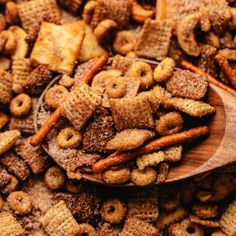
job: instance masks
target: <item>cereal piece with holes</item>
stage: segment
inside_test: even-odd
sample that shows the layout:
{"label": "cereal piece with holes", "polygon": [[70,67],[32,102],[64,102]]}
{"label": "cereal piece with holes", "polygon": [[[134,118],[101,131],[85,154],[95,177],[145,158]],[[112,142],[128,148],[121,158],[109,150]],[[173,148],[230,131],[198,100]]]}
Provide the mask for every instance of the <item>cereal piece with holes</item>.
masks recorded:
{"label": "cereal piece with holes", "polygon": [[148,19],[145,22],[141,32],[141,34],[136,46],[135,52],[137,56],[142,57],[150,58],[160,60],[167,56],[169,48],[171,35],[172,25],[171,21],[167,20],[162,21],[160,22]]}
{"label": "cereal piece with holes", "polygon": [[30,112],[32,104],[31,97],[26,94],[24,94],[22,93],[13,98],[10,104],[10,110],[12,115],[17,117],[21,117],[26,115]]}
{"label": "cereal piece with holes", "polygon": [[3,70],[0,70],[0,101],[1,103],[6,104],[10,103],[11,100],[13,95],[12,90],[13,78],[11,74]]}
{"label": "cereal piece with holes", "polygon": [[11,178],[11,177],[5,169],[3,169],[0,165],[0,188],[4,187],[5,186],[10,182]]}

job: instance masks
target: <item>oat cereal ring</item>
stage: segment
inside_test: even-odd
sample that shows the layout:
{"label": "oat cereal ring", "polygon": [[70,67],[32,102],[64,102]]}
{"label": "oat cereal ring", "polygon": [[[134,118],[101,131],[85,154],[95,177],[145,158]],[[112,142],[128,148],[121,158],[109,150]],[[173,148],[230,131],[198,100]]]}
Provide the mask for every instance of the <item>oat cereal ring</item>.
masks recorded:
{"label": "oat cereal ring", "polygon": [[98,3],[97,1],[88,1],[84,7],[82,16],[84,23],[85,21],[88,25],[91,21],[93,16],[93,14]]}
{"label": "oat cereal ring", "polygon": [[0,112],[0,130],[7,124],[9,120],[9,116],[2,112]]}
{"label": "oat cereal ring", "polygon": [[10,108],[11,114],[18,117],[26,115],[30,112],[32,104],[32,102],[31,97],[26,94],[23,93],[18,95],[14,98],[13,99],[10,104]]}
{"label": "oat cereal ring", "polygon": [[0,33],[0,51],[2,51],[7,54],[13,54],[15,50],[17,45],[15,37],[13,33],[9,30],[5,30]]}
{"label": "oat cereal ring", "polygon": [[161,117],[157,122],[156,131],[159,135],[164,136],[169,135],[180,132],[182,130],[183,126],[183,119],[180,113],[176,112],[169,112]]}
{"label": "oat cereal ring", "polygon": [[96,93],[98,95],[102,96],[105,91],[108,79],[114,77],[118,77],[120,76],[122,72],[119,70],[113,69],[109,69],[111,70],[105,70],[98,73],[93,79],[91,86]]}
{"label": "oat cereal ring", "polygon": [[127,73],[127,77],[128,76],[136,78],[139,78],[141,82],[140,87],[141,89],[145,89],[152,85],[153,83],[153,73],[152,69],[150,65],[144,62],[140,62],[142,61],[138,62],[134,62]]}
{"label": "oat cereal ring", "polygon": [[95,236],[97,235],[95,230],[90,224],[86,223],[83,223],[78,225],[78,230],[76,236],[85,236],[83,235],[90,236]]}
{"label": "oat cereal ring", "polygon": [[130,180],[130,172],[129,168],[120,168],[122,169],[114,170],[108,170],[103,173],[102,177],[104,182],[108,184],[123,184]]}
{"label": "oat cereal ring", "polygon": [[10,181],[2,190],[1,188],[1,193],[5,195],[8,195],[17,189],[19,182],[17,178],[11,175],[10,177]]}
{"label": "oat cereal ring", "polygon": [[95,27],[94,32],[93,32],[95,36],[98,41],[98,42],[102,42],[108,35],[110,31],[116,29],[117,27],[117,23],[114,21],[110,19],[106,19],[102,21]]}
{"label": "oat cereal ring", "polygon": [[63,86],[59,85],[56,85],[47,90],[47,91],[45,95],[45,102],[48,107],[52,109],[56,109],[66,98],[69,93],[67,89]]}
{"label": "oat cereal ring", "polygon": [[46,184],[50,189],[55,190],[60,188],[64,185],[65,181],[65,177],[64,173],[61,169],[56,166],[51,166],[47,171],[44,177],[44,180]]}
{"label": "oat cereal ring", "polygon": [[32,202],[30,196],[26,193],[22,191],[15,191],[10,194],[7,199],[7,202],[10,207],[14,212],[15,214],[24,215],[30,212],[32,208]]}
{"label": "oat cereal ring", "polygon": [[101,211],[101,215],[103,220],[112,224],[117,224],[121,222],[124,218],[126,214],[127,208],[125,204],[125,203],[118,199],[108,199],[102,204]]}
{"label": "oat cereal ring", "polygon": [[147,168],[143,170],[134,169],[131,173],[131,179],[133,183],[139,186],[144,186],[149,185],[156,181],[157,175],[156,171],[154,169],[150,168]]}
{"label": "oat cereal ring", "polygon": [[67,127],[60,131],[60,132],[57,137],[57,141],[60,147],[63,148],[75,148],[79,146],[81,142],[82,138],[82,137],[81,133],[76,130],[72,127]]}
{"label": "oat cereal ring", "polygon": [[127,54],[133,51],[135,47],[137,39],[134,37],[134,32],[133,32],[129,30],[125,30],[123,31],[119,31],[116,35],[115,41],[113,45],[115,51],[120,54],[123,55]]}
{"label": "oat cereal ring", "polygon": [[119,98],[124,96],[126,92],[126,86],[124,81],[122,81],[122,78],[118,77],[110,77],[112,78],[108,78],[106,84],[107,82],[106,88],[106,92],[109,98]]}
{"label": "oat cereal ring", "polygon": [[167,81],[172,75],[174,71],[175,66],[175,62],[172,58],[168,58],[168,57],[164,59],[163,59],[160,63],[154,70],[154,80],[159,83]]}
{"label": "oat cereal ring", "polygon": [[6,3],[5,8],[5,18],[8,25],[16,25],[20,23],[19,15],[18,13],[17,4],[14,2],[10,1]]}

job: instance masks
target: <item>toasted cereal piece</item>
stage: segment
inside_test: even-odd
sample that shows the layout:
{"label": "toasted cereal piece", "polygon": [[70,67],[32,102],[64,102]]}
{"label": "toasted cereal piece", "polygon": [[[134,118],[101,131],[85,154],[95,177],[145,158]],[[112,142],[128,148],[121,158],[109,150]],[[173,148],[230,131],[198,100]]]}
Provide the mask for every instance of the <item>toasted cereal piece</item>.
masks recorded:
{"label": "toasted cereal piece", "polygon": [[46,184],[50,189],[55,190],[61,188],[64,184],[65,180],[65,176],[63,171],[59,168],[56,166],[51,166],[47,171],[44,177],[44,180]]}
{"label": "toasted cereal piece", "polygon": [[164,152],[160,151],[159,152],[151,153],[153,154],[148,154],[141,156],[137,158],[136,163],[138,167],[139,170],[143,170],[147,167],[151,167],[156,166],[161,162],[164,161],[165,157]]}
{"label": "toasted cereal piece", "polygon": [[79,224],[78,227],[78,233],[75,235],[80,236],[87,235],[91,236],[95,236],[97,235],[95,230],[91,225],[86,223],[81,223],[83,224]]}
{"label": "toasted cereal piece", "polygon": [[7,124],[9,120],[9,116],[6,114],[2,112],[0,112],[0,130]]}
{"label": "toasted cereal piece", "polygon": [[73,86],[75,81],[74,80],[74,79],[67,75],[63,75],[60,80],[59,83],[59,85],[63,86],[67,88],[71,88]]}
{"label": "toasted cereal piece", "polygon": [[13,79],[11,74],[3,70],[1,70],[0,73],[0,102],[4,104],[9,104],[11,100],[13,95],[12,91],[12,87]]}
{"label": "toasted cereal piece", "polygon": [[229,7],[227,2],[223,0],[215,0],[217,1],[209,2],[208,5],[208,12],[211,24],[212,27],[215,33],[219,35],[223,33],[231,18],[230,7]]}
{"label": "toasted cereal piece", "polygon": [[123,83],[125,84],[126,88],[126,92],[124,96],[125,97],[135,97],[138,93],[138,89],[139,91],[141,81],[137,78],[128,77],[124,76],[126,77],[122,77]]}
{"label": "toasted cereal piece", "polygon": [[207,33],[204,38],[207,44],[212,46],[218,49],[219,49],[221,45],[220,46],[220,41],[219,36],[214,33],[214,32],[211,31]]}
{"label": "toasted cereal piece", "polygon": [[95,110],[97,106],[101,103],[101,97],[96,94],[87,84],[82,81],[78,83],[78,86],[76,86],[76,90],[71,91],[67,97],[67,98],[61,105],[63,117],[64,115],[74,126],[78,131],[80,130],[91,116]]}
{"label": "toasted cereal piece", "polygon": [[197,199],[201,202],[203,203],[208,202],[210,201],[212,197],[212,193],[208,190],[201,190],[197,192],[196,195]]}
{"label": "toasted cereal piece", "polygon": [[60,22],[60,13],[55,0],[34,0],[29,2],[28,1],[24,2],[21,3],[17,5],[18,10],[20,19],[22,24],[22,26],[27,32],[28,33],[35,29],[33,28],[36,26],[39,30],[39,25],[45,20],[49,22],[59,24]]}
{"label": "toasted cereal piece", "polygon": [[107,114],[101,114],[96,117],[94,117],[90,124],[86,127],[84,132],[82,141],[83,143],[83,149],[88,152],[100,152],[102,153],[107,151],[106,146],[108,141],[112,139],[115,133],[114,124],[112,117]]}
{"label": "toasted cereal piece", "polygon": [[0,70],[4,70],[5,71],[9,69],[10,69],[11,64],[11,60],[6,57],[2,56],[0,56]]}
{"label": "toasted cereal piece", "polygon": [[195,56],[196,57],[200,55],[200,48],[196,40],[194,32],[196,26],[200,20],[201,16],[199,13],[194,13],[189,15],[188,15],[182,20],[178,26],[177,34],[178,38],[178,41],[181,47],[184,51],[186,53],[191,56]]}
{"label": "toasted cereal piece", "polygon": [[105,19],[103,20],[98,24],[94,30],[94,34],[96,38],[98,41],[98,42],[102,43],[102,41],[106,39],[109,35],[109,31],[110,32],[115,29],[117,28],[117,23],[114,21],[109,19]]}
{"label": "toasted cereal piece", "polygon": [[175,98],[171,98],[165,101],[165,103],[166,108],[169,107],[167,108],[171,107],[183,112],[191,116],[196,117],[200,117],[208,115],[215,113],[215,108],[212,106],[208,104],[201,101],[196,101],[191,99]]}
{"label": "toasted cereal piece", "polygon": [[1,235],[4,236],[23,236],[25,235],[25,231],[24,230],[18,221],[8,212],[2,212],[0,215],[0,225]]}
{"label": "toasted cereal piece", "polygon": [[227,236],[223,231],[219,230],[215,231],[210,235],[213,236]]}
{"label": "toasted cereal piece", "polygon": [[3,169],[0,165],[0,188],[4,187],[5,186],[10,182],[11,178],[11,177],[5,169]]}
{"label": "toasted cereal piece", "polygon": [[113,45],[115,52],[120,54],[123,55],[128,54],[126,53],[132,52],[135,48],[136,42],[137,44],[138,36],[139,35],[137,31],[138,30],[123,30],[125,31],[121,31],[117,32],[115,40]]}
{"label": "toasted cereal piece", "polygon": [[121,232],[121,228],[115,226],[105,222],[105,223],[102,224],[99,230],[99,232],[98,236],[118,236]]}
{"label": "toasted cereal piece", "polygon": [[157,174],[156,182],[157,184],[161,184],[163,183],[167,180],[169,171],[169,167],[170,167],[168,163],[164,162],[161,162],[159,166],[158,165]]}
{"label": "toasted cereal piece", "polygon": [[220,226],[222,230],[225,233],[230,236],[231,236],[235,235],[236,231],[236,220],[235,216],[236,212],[236,202],[234,199],[229,205],[223,214],[220,220]]}
{"label": "toasted cereal piece", "polygon": [[166,228],[167,227],[172,224],[180,221],[184,219],[188,214],[182,207],[178,207],[178,208],[171,212],[166,213],[162,212],[156,223],[156,227],[158,230],[162,230]]}
{"label": "toasted cereal piece", "polygon": [[108,199],[102,204],[101,209],[101,215],[103,220],[109,223],[114,224],[119,224],[125,217],[127,209],[125,203],[118,199]]}
{"label": "toasted cereal piece", "polygon": [[140,146],[146,141],[154,137],[154,133],[148,130],[134,129],[128,129],[118,133],[107,143],[106,148],[109,150],[117,150],[121,151],[134,149]]}
{"label": "toasted cereal piece", "polygon": [[154,127],[154,121],[153,119],[151,107],[148,101],[147,97],[142,96],[138,96],[131,98],[111,99],[110,102],[111,108],[112,110],[112,114],[117,130],[120,131],[127,129],[131,129],[135,128],[140,129],[149,129]]}
{"label": "toasted cereal piece", "polygon": [[[41,64],[46,65],[53,71],[70,75],[72,74],[77,58],[78,58],[85,34],[83,31],[79,31],[78,29],[74,28],[65,27],[50,23],[43,22],[40,29],[37,40],[35,44],[31,53],[30,58],[33,64]],[[57,50],[57,54],[53,54],[51,53],[56,46]],[[70,47],[65,47],[65,45],[70,45]]]}
{"label": "toasted cereal piece", "polygon": [[200,59],[198,63],[198,67],[208,74],[210,74],[212,76],[216,77],[216,65],[214,59],[217,53],[217,49],[214,47],[210,45],[202,45],[200,46],[201,50]]}
{"label": "toasted cereal piece", "polygon": [[204,76],[200,74],[194,73],[190,71],[186,70],[178,70],[174,72],[172,77],[170,78],[166,84],[166,86],[167,90],[173,94],[174,96],[187,98],[196,99],[202,99],[206,94],[208,85],[207,78]]}
{"label": "toasted cereal piece", "polygon": [[175,67],[175,62],[172,58],[166,57],[168,58],[163,59],[156,67],[154,71],[154,80],[159,83],[161,82],[165,82],[173,75]]}
{"label": "toasted cereal piece", "polygon": [[205,219],[213,218],[217,216],[218,214],[218,209],[217,205],[194,205],[192,208],[193,214],[197,216],[198,217]]}
{"label": "toasted cereal piece", "polygon": [[118,55],[117,55],[113,58],[111,68],[112,69],[118,70],[122,72],[122,75],[126,74],[130,68],[132,64],[132,60],[129,59],[129,58]]}
{"label": "toasted cereal piece", "polygon": [[16,39],[13,33],[9,30],[5,30],[0,32],[0,51],[8,55],[12,55],[14,52],[16,48],[17,44]]}
{"label": "toasted cereal piece", "polygon": [[158,235],[157,229],[151,224],[138,219],[126,219],[124,227],[120,235],[121,236],[139,236],[143,235],[148,236],[153,236]]}
{"label": "toasted cereal piece", "polygon": [[131,66],[126,75],[130,77],[139,78],[140,80],[140,88],[142,89],[146,89],[152,85],[153,83],[153,73],[152,69],[150,65],[144,62],[140,61],[136,62],[134,62]]}
{"label": "toasted cereal piece", "polygon": [[94,14],[95,9],[98,3],[96,2],[98,1],[94,1],[90,0],[91,1],[88,1],[85,5],[83,9],[82,18],[85,23],[90,24],[91,21]]}
{"label": "toasted cereal piece", "polygon": [[31,72],[25,80],[23,84],[24,87],[29,93],[34,94],[40,94],[48,83],[52,80],[52,71],[49,70],[47,66],[43,65],[39,65],[32,71]]}
{"label": "toasted cereal piece", "polygon": [[201,29],[203,32],[207,32],[210,31],[211,27],[209,16],[207,7],[205,6],[203,5],[205,4],[201,4],[199,8],[199,11],[201,15],[200,21]]}
{"label": "toasted cereal piece", "polygon": [[69,93],[67,89],[64,86],[60,85],[54,85],[54,86],[48,89],[45,94],[45,102],[48,107],[52,109],[55,109],[60,106],[60,104],[65,100]]}
{"label": "toasted cereal piece", "polygon": [[159,215],[158,202],[158,192],[155,190],[151,190],[147,193],[136,194],[135,195],[128,198],[128,213],[127,218],[132,219],[136,218],[137,219],[141,220],[148,223],[154,222],[158,219]]}
{"label": "toasted cereal piece", "polygon": [[167,56],[169,48],[171,35],[172,25],[171,21],[166,20],[159,22],[153,20],[147,19],[145,22],[141,32],[141,34],[136,46],[135,52],[137,56],[150,58],[160,60]]}
{"label": "toasted cereal piece", "polygon": [[29,114],[29,111],[30,113],[32,103],[31,98],[29,95],[22,93],[13,98],[10,104],[10,110],[12,115],[19,117],[21,117]]}
{"label": "toasted cereal piece", "polygon": [[108,184],[114,185],[118,184],[123,184],[129,181],[130,177],[130,172],[129,168],[120,168],[122,169],[114,170],[108,170],[103,173],[102,176],[103,181]]}
{"label": "toasted cereal piece", "polygon": [[12,146],[14,146],[16,142],[19,138],[21,135],[21,133],[17,130],[9,130],[11,131],[7,131],[0,133],[0,155],[4,153],[9,150]]}
{"label": "toasted cereal piece", "polygon": [[143,170],[134,169],[131,173],[131,179],[134,184],[140,186],[146,186],[151,184],[156,181],[157,174],[155,170],[151,168],[146,168]]}
{"label": "toasted cereal piece", "polygon": [[7,25],[6,24],[6,20],[4,15],[2,14],[0,14],[0,31],[1,31],[5,30]]}
{"label": "toasted cereal piece", "polygon": [[17,117],[11,117],[9,126],[10,130],[17,129],[22,132],[28,134],[33,134],[34,132],[34,113],[37,105],[38,99],[36,98],[32,98],[32,107],[31,111],[27,116],[19,118]]}
{"label": "toasted cereal piece", "polygon": [[123,28],[129,23],[130,13],[131,13],[132,1],[120,0],[121,1],[115,0],[108,1],[104,0],[99,0],[94,11],[94,12],[91,23],[92,28],[95,28],[102,20],[106,19],[110,19],[116,22],[119,28]]}
{"label": "toasted cereal piece", "polygon": [[156,131],[159,135],[164,136],[169,135],[180,132],[182,130],[183,126],[183,119],[180,113],[178,112],[170,112],[166,114],[160,117],[160,118],[157,122]]}
{"label": "toasted cereal piece", "polygon": [[67,207],[64,201],[61,201],[55,205],[48,210],[41,218],[40,220],[44,229],[47,233],[50,236],[73,236],[77,235],[78,231],[78,225],[72,214],[68,208]]}
{"label": "toasted cereal piece", "polygon": [[24,85],[24,82],[29,75],[32,69],[30,64],[29,59],[16,57],[13,57],[12,62],[12,67],[13,83],[12,88],[13,92],[17,93],[18,94],[23,92],[24,88],[23,83]]}
{"label": "toasted cereal piece", "polygon": [[177,189],[174,187],[170,188],[163,188],[161,192],[160,190],[159,200],[160,198],[160,207],[164,210],[168,212],[175,210],[180,204],[180,192],[177,192]]}
{"label": "toasted cereal piece", "polygon": [[18,13],[17,4],[14,2],[10,1],[6,3],[5,8],[5,15],[6,23],[9,25],[16,25],[20,23],[20,21]]}
{"label": "toasted cereal piece", "polygon": [[163,151],[165,155],[164,160],[167,162],[175,162],[180,161],[182,157],[183,147],[182,145],[178,145],[180,146],[176,146],[168,148]]}
{"label": "toasted cereal piece", "polygon": [[21,180],[23,181],[27,179],[30,174],[30,171],[28,167],[25,162],[16,155],[13,153],[7,153],[7,154],[1,157],[0,162],[3,166],[11,172]]}
{"label": "toasted cereal piece", "polygon": [[75,148],[79,146],[81,142],[82,138],[82,137],[81,133],[76,130],[72,127],[68,127],[62,130],[61,130],[57,137],[57,141],[60,147],[63,148]]}
{"label": "toasted cereal piece", "polygon": [[45,170],[46,164],[46,158],[41,146],[39,146],[33,147],[30,143],[30,138],[22,138],[17,144],[15,148],[16,151],[19,156],[24,160],[25,160],[30,167],[33,173],[36,174],[40,173]]}
{"label": "toasted cereal piece", "polygon": [[8,195],[14,191],[18,188],[19,182],[17,178],[12,175],[10,175],[10,182],[5,186],[3,187],[5,188],[1,188],[1,193],[4,195]]}
{"label": "toasted cereal piece", "polygon": [[98,73],[93,79],[91,87],[92,87],[97,94],[101,96],[105,92],[107,84],[107,80],[108,82],[110,78],[115,78],[120,76],[121,75],[121,71],[119,70],[112,69],[110,70],[105,70]]}
{"label": "toasted cereal piece", "polygon": [[234,175],[228,174],[220,174],[216,179],[213,186],[213,193],[210,199],[210,201],[218,201],[223,199],[229,195],[229,194],[233,192],[236,186],[236,178]]}
{"label": "toasted cereal piece", "polygon": [[7,202],[11,209],[13,210],[15,214],[22,215],[28,214],[31,211],[32,207],[32,202],[30,197],[26,192],[20,191],[15,191],[10,194],[7,199]]}
{"label": "toasted cereal piece", "polygon": [[189,219],[191,222],[196,224],[199,225],[209,228],[218,228],[220,225],[218,221],[214,220],[206,219],[202,219],[196,216],[191,215],[190,214]]}
{"label": "toasted cereal piece", "polygon": [[186,219],[181,222],[170,226],[168,230],[170,236],[180,236],[184,235],[188,236],[189,235],[200,236],[204,236],[204,232],[201,226],[197,225],[198,224],[191,223],[189,219]]}
{"label": "toasted cereal piece", "polygon": [[72,12],[72,13],[76,13],[79,9],[79,7],[83,4],[84,0],[59,0],[59,4],[66,9]]}

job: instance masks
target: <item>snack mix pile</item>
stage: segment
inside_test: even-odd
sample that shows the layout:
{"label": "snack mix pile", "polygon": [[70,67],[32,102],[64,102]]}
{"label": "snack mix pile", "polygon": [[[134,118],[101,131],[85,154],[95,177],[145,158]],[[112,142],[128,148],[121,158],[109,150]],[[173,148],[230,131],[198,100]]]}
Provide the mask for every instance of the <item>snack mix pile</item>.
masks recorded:
{"label": "snack mix pile", "polygon": [[[20,0],[16,1],[0,0],[0,225],[0,236],[236,236],[236,165],[232,165],[179,182],[165,184],[172,166],[180,165],[186,151],[206,139],[211,130],[207,125],[218,111],[208,98],[212,91],[209,84],[213,84],[236,96],[236,0],[44,0]],[[101,184],[90,183],[89,179]]]}

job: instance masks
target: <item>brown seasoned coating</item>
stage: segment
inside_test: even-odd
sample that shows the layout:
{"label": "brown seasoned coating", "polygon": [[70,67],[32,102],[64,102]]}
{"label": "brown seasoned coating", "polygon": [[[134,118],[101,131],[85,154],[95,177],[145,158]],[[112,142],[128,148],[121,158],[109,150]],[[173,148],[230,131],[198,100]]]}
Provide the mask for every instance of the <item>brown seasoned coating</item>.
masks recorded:
{"label": "brown seasoned coating", "polygon": [[82,0],[59,0],[59,4],[66,9],[72,12],[72,13],[76,13],[79,9],[79,8],[83,3],[84,2],[86,1]]}
{"label": "brown seasoned coating", "polygon": [[119,236],[121,231],[121,228],[115,226],[108,223],[103,223],[101,227],[100,226],[98,235],[101,236]]}
{"label": "brown seasoned coating", "polygon": [[199,217],[191,215],[190,214],[189,219],[192,223],[199,224],[197,225],[209,228],[218,228],[220,225],[218,220],[208,219],[203,219]]}
{"label": "brown seasoned coating", "polygon": [[131,98],[111,99],[110,102],[111,107],[112,111],[112,114],[115,124],[117,130],[120,131],[127,129],[137,128],[142,129],[149,129],[154,127],[154,121],[152,115],[152,111],[149,103],[147,97],[142,96],[138,96]]}
{"label": "brown seasoned coating", "polygon": [[167,90],[172,93],[172,95],[179,97],[189,98],[194,99],[202,99],[205,95],[207,91],[208,84],[207,79],[205,76],[185,70],[176,70],[173,75],[168,81],[166,85]]}
{"label": "brown seasoned coating", "polygon": [[134,149],[140,146],[146,141],[154,137],[154,133],[148,130],[136,129],[128,129],[116,134],[106,145],[106,148],[109,150],[117,150],[121,151]]}
{"label": "brown seasoned coating", "polygon": [[12,90],[13,78],[11,74],[3,70],[0,70],[0,102],[4,104],[9,104],[11,100],[13,95]]}
{"label": "brown seasoned coating", "polygon": [[91,87],[90,87],[84,82],[82,81],[78,83],[78,84],[68,95],[66,100],[61,104],[62,114],[65,117],[69,120],[78,131],[84,126],[87,121],[92,115],[101,102],[101,97],[96,94]]}
{"label": "brown seasoned coating", "polygon": [[45,154],[44,154],[41,146],[38,146],[34,147],[29,143],[30,139],[31,138],[22,138],[16,145],[15,149],[17,154],[29,165],[33,173],[36,174],[41,173],[46,167],[46,158]]}
{"label": "brown seasoned coating", "polygon": [[[105,113],[104,115],[102,111],[101,110],[101,114],[96,114],[100,112],[99,111],[98,109],[95,114],[95,116],[91,122],[85,129],[83,136],[82,143],[83,141],[83,149],[88,152],[102,152],[100,153],[106,152],[106,146],[108,141],[112,139],[115,133],[114,127],[114,123],[112,117]],[[106,110],[103,111],[106,112]]]}
{"label": "brown seasoned coating", "polygon": [[204,219],[213,218],[217,216],[218,214],[218,209],[217,205],[201,205],[197,204],[199,205],[194,205],[192,209],[194,215],[196,215],[196,216]]}
{"label": "brown seasoned coating", "polygon": [[95,28],[102,20],[106,19],[110,19],[116,22],[119,28],[122,28],[126,26],[129,22],[130,15],[131,11],[132,1],[128,0],[112,0],[108,1],[104,0],[99,0],[94,12],[91,23],[92,28]]}
{"label": "brown seasoned coating", "polygon": [[0,163],[7,169],[11,172],[21,180],[24,181],[29,177],[30,173],[30,171],[28,167],[24,161],[16,155],[13,153],[7,153],[2,157],[0,159]]}
{"label": "brown seasoned coating", "polygon": [[0,188],[1,188],[7,185],[10,181],[11,177],[6,170],[1,167],[0,168]]}
{"label": "brown seasoned coating", "polygon": [[52,80],[52,73],[48,68],[47,66],[43,65],[39,65],[34,69],[26,79],[23,85],[26,90],[27,91],[32,94],[40,94],[48,83]]}
{"label": "brown seasoned coating", "polygon": [[137,219],[133,218],[135,219],[126,219],[124,227],[120,235],[121,236],[128,236],[132,235],[139,236],[145,235],[146,236],[154,236],[158,234],[157,229],[151,224],[145,222],[141,220]]}
{"label": "brown seasoned coating", "polygon": [[132,64],[132,60],[126,57],[120,56],[121,55],[116,55],[113,59],[111,67],[113,69],[122,71],[122,74],[126,74],[126,73],[130,68]]}
{"label": "brown seasoned coating", "polygon": [[18,25],[20,22],[17,6],[18,5],[14,2],[10,1],[6,3],[5,10],[5,15],[6,23],[9,25]]}
{"label": "brown seasoned coating", "polygon": [[205,72],[209,74],[214,77],[216,77],[217,73],[216,68],[216,64],[214,60],[214,56],[215,57],[217,53],[217,49],[214,47],[210,45],[201,45],[200,47],[201,51],[200,58],[198,63],[198,67],[204,71]]}
{"label": "brown seasoned coating", "polygon": [[161,162],[159,166],[158,165],[157,174],[156,183],[159,184],[163,183],[167,180],[170,166],[169,165],[169,164],[165,162]]}
{"label": "brown seasoned coating", "polygon": [[171,35],[172,25],[170,21],[166,20],[159,22],[148,19],[149,20],[146,20],[142,29],[140,37],[136,45],[136,49],[135,51],[136,55],[140,57],[145,57],[160,60],[167,56],[169,48]]}
{"label": "brown seasoned coating", "polygon": [[10,181],[7,185],[0,189],[1,193],[4,195],[8,195],[14,191],[18,188],[19,182],[17,178],[12,175],[10,175]]}

